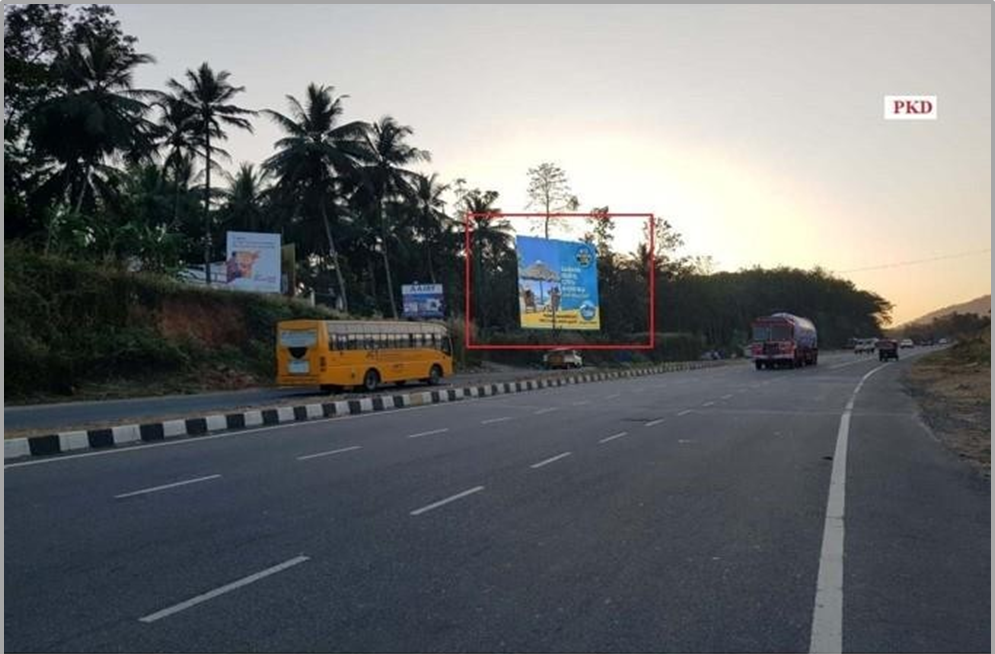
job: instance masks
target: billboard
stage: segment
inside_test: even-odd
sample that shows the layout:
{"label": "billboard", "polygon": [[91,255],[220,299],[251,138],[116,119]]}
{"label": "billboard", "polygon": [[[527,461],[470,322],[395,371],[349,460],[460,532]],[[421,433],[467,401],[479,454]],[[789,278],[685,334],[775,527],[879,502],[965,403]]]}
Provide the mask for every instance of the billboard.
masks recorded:
{"label": "billboard", "polygon": [[[227,232],[226,281],[228,288],[268,293],[281,293],[281,238],[279,234],[242,232]],[[217,282],[225,282],[223,278]]]}
{"label": "billboard", "polygon": [[520,321],[522,329],[600,330],[596,248],[586,243],[548,239],[538,237],[516,236]]}
{"label": "billboard", "polygon": [[405,284],[401,286],[402,296],[403,314],[405,318],[426,319],[444,317],[443,296],[443,284]]}

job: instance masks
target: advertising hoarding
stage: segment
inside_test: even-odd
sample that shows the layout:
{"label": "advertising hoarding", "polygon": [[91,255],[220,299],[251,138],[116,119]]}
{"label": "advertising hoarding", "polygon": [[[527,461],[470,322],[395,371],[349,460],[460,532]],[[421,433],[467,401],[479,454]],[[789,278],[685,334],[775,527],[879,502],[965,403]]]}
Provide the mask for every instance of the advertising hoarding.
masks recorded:
{"label": "advertising hoarding", "polygon": [[279,234],[242,232],[227,232],[226,279],[227,286],[233,289],[269,293],[281,293],[281,238]]}
{"label": "advertising hoarding", "polygon": [[440,319],[444,317],[443,296],[443,284],[405,284],[401,286],[402,296],[403,314],[405,318],[426,319]]}
{"label": "advertising hoarding", "polygon": [[515,238],[518,261],[518,275],[520,322],[522,329],[600,330],[596,248],[587,243],[521,236]]}

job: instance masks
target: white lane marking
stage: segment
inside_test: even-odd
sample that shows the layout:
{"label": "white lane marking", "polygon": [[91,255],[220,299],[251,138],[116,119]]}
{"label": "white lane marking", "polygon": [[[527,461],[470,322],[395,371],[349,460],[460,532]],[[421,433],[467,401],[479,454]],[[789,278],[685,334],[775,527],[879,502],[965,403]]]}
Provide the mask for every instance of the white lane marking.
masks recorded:
{"label": "white lane marking", "polygon": [[707,401],[702,404],[702,406],[711,406],[715,404],[715,402],[713,401]]}
{"label": "white lane marking", "polygon": [[679,439],[678,442],[680,444],[685,444],[693,442],[691,439]]}
{"label": "white lane marking", "polygon": [[113,496],[116,499],[120,499],[155,492],[210,480],[220,478],[221,474],[216,474],[198,478],[162,485],[125,493]]}
{"label": "white lane marking", "polygon": [[623,431],[613,435],[609,436],[598,441],[599,443],[603,444],[622,437],[626,436],[628,432]]}
{"label": "white lane marking", "polygon": [[565,452],[560,454],[539,462],[531,465],[530,468],[537,469],[561,459],[562,459],[571,455],[571,452]]}
{"label": "white lane marking", "polygon": [[301,555],[284,562],[215,589],[154,613],[138,618],[142,623],[151,623],[192,607],[196,605],[260,580],[309,560],[309,557]]}
{"label": "white lane marking", "polygon": [[683,416],[691,413],[692,411],[691,409],[687,409],[678,413],[677,416]]}
{"label": "white lane marking", "polygon": [[540,409],[534,412],[534,415],[540,415],[552,412],[558,410],[558,407],[549,407],[541,409]]}
{"label": "white lane marking", "polygon": [[410,515],[417,516],[449,503],[478,492],[484,490],[484,486],[478,486],[443,499],[417,509],[410,512]]}
{"label": "white lane marking", "polygon": [[361,446],[351,446],[348,447],[306,455],[296,457],[298,461],[302,461],[316,458],[338,454],[361,449]]}
{"label": "white lane marking", "polygon": [[406,438],[417,438],[432,435],[448,432],[450,428],[438,428],[440,429],[431,430],[408,435]]}
{"label": "white lane marking", "polygon": [[809,652],[814,653],[841,652],[843,643],[843,576],[844,554],[844,523],[846,464],[850,420],[857,395],[868,378],[888,364],[882,364],[863,375],[851,394],[840,420],[834,454],[828,497],[813,614]]}
{"label": "white lane marking", "polygon": [[511,416],[500,417],[496,418],[488,419],[481,421],[481,425],[491,424],[511,420]]}
{"label": "white lane marking", "polygon": [[621,396],[621,393],[614,393],[605,396],[605,399],[615,399]]}
{"label": "white lane marking", "polygon": [[731,394],[722,395],[720,399],[725,400],[732,398],[734,396]]}
{"label": "white lane marking", "polygon": [[634,388],[632,392],[635,393],[641,393],[645,391],[646,389],[642,387],[638,388]]}
{"label": "white lane marking", "polygon": [[658,419],[652,420],[644,424],[644,427],[652,427],[657,425],[663,422],[665,418],[662,418]]}
{"label": "white lane marking", "polygon": [[570,403],[574,406],[580,406],[590,404],[590,400],[579,400],[581,401],[577,401]]}

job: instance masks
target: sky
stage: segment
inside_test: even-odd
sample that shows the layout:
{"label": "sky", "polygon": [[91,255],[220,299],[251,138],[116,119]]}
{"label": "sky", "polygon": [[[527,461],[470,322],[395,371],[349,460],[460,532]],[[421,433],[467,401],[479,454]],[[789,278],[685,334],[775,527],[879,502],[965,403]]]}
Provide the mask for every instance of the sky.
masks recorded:
{"label": "sky", "polygon": [[[158,58],[136,74],[136,86],[156,89],[204,61],[232,73],[231,82],[247,87],[238,102],[248,108],[285,110],[287,93],[301,98],[309,82],[331,85],[347,97],[345,119],[373,120],[388,114],[415,129],[411,143],[433,154],[424,170],[500,192],[499,206],[506,211],[526,211],[527,169],[547,160],[564,168],[583,211],[606,204],[614,212],[650,212],[669,221],[685,239],[681,254],[712,256],[717,270],[780,265],[826,268],[893,302],[896,323],[991,291],[991,4],[940,6],[519,5],[497,6],[114,5],[125,31],[139,37],[139,49]],[[232,133],[226,146],[235,161],[262,162],[271,152],[279,130],[261,116],[253,133]],[[937,95],[937,121],[885,121],[882,114],[883,95]],[[635,225],[619,228],[619,246],[632,247],[639,236]],[[881,268],[891,264],[964,254],[939,260]]]}

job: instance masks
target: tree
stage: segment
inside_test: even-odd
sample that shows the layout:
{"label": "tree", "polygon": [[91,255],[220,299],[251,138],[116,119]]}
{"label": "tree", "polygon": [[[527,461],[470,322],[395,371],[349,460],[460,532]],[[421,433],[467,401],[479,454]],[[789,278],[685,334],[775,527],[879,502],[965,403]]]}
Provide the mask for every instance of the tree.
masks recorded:
{"label": "tree", "polygon": [[450,189],[449,185],[440,183],[437,174],[433,172],[431,176],[418,175],[414,196],[415,204],[416,226],[423,238],[422,247],[425,253],[428,272],[431,283],[436,283],[436,276],[432,258],[432,252],[439,247],[442,234],[449,231],[452,220],[445,212],[446,204],[442,196]]}
{"label": "tree", "polygon": [[177,95],[161,94],[157,101],[161,111],[158,127],[160,148],[165,148],[164,169],[172,174],[173,198],[172,225],[179,224],[179,207],[181,195],[188,189],[184,183],[189,176],[192,159],[204,151],[204,139],[199,128],[198,114],[196,108]]}
{"label": "tree", "polygon": [[276,151],[262,166],[276,178],[276,190],[285,198],[291,198],[294,205],[316,210],[324,230],[330,256],[334,266],[339,295],[343,304],[343,310],[348,312],[348,299],[340,259],[328,213],[330,200],[335,198],[339,181],[342,175],[354,175],[360,158],[364,156],[365,133],[368,127],[362,120],[339,124],[343,111],[342,101],[346,96],[335,96],[333,87],[311,84],[307,87],[304,104],[288,94],[290,117],[270,109],[264,112],[287,134],[275,143]]}
{"label": "tree", "polygon": [[537,166],[528,170],[529,182],[527,192],[529,199],[528,208],[537,207],[542,208],[545,214],[543,226],[544,238],[549,239],[549,229],[552,218],[550,214],[563,211],[574,211],[579,207],[579,202],[576,196],[572,195],[565,171],[553,163],[542,163]]}
{"label": "tree", "polygon": [[222,70],[216,73],[205,61],[197,70],[186,70],[187,87],[174,79],[167,80],[167,86],[181,101],[189,106],[196,114],[196,121],[199,125],[199,138],[203,140],[203,151],[205,159],[204,228],[204,257],[205,281],[209,286],[211,282],[210,264],[211,260],[211,220],[210,216],[212,156],[218,151],[211,143],[212,138],[219,141],[227,140],[226,126],[252,131],[252,124],[245,116],[256,115],[254,111],[230,103],[236,95],[244,91],[244,87],[232,86],[229,82],[230,72]]}
{"label": "tree", "polygon": [[366,185],[379,217],[380,239],[380,251],[384,268],[390,309],[394,319],[398,318],[389,254],[390,230],[387,213],[389,201],[412,197],[414,181],[418,174],[406,168],[410,164],[431,160],[428,151],[417,149],[404,141],[414,133],[411,127],[399,124],[392,116],[385,116],[371,126],[366,135],[366,147],[364,174]]}
{"label": "tree", "polygon": [[107,189],[107,175],[112,169],[107,162],[114,156],[136,161],[150,156],[154,148],[154,124],[145,117],[150,107],[144,101],[151,93],[133,88],[133,72],[137,66],[155,61],[151,55],[134,52],[130,44],[114,33],[90,33],[73,43],[54,60],[52,68],[58,82],[58,91],[35,108],[29,121],[31,141],[38,153],[56,160],[61,167],[45,184],[79,213],[87,197],[95,202],[96,185]]}
{"label": "tree", "polygon": [[223,191],[224,203],[222,210],[222,222],[229,228],[253,232],[261,231],[267,228],[264,202],[268,191],[266,186],[267,174],[266,170],[258,171],[253,164],[242,163],[234,175],[225,173],[229,186]]}

